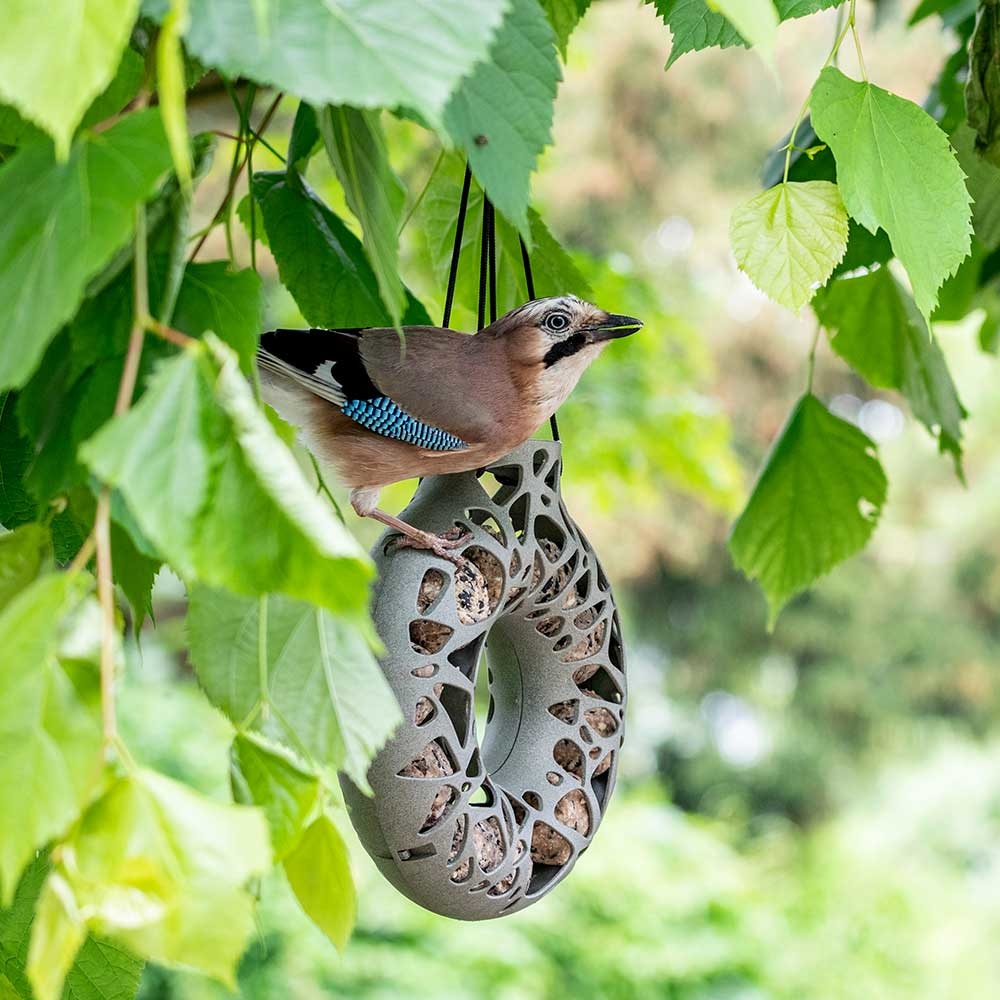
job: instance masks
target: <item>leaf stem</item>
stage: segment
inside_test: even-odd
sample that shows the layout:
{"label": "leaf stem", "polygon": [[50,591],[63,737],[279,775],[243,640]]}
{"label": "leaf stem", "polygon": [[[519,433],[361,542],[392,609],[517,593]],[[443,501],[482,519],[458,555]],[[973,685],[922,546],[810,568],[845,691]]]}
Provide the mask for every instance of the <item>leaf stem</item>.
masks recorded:
{"label": "leaf stem", "polygon": [[868,77],[860,41],[856,26],[856,0],[850,0],[848,19],[848,23],[853,37],[860,70],[864,81],[868,83]]}
{"label": "leaf stem", "polygon": [[810,350],[808,357],[808,361],[806,387],[806,394],[812,394],[815,366],[815,360],[819,339],[821,332],[821,325],[817,323],[814,333]]}
{"label": "leaf stem", "polygon": [[115,612],[112,559],[110,537],[110,514],[111,490],[105,485],[98,496],[94,530],[96,553],[98,593],[102,622],[100,642],[100,681],[102,728],[104,745],[106,754],[117,740],[116,706],[114,692],[115,658]]}
{"label": "leaf stem", "polygon": [[[811,87],[794,122],[787,144],[785,148],[786,152],[782,183],[787,183],[790,169],[791,155],[794,148],[797,133],[809,109],[812,93]],[[855,0],[851,0],[850,14],[846,22],[838,28],[835,38],[821,71],[834,63],[848,31],[853,29],[853,15]]]}
{"label": "leaf stem", "polygon": [[[234,150],[234,157],[226,192],[223,199],[207,227],[199,234],[199,238],[189,258],[189,262],[194,261],[202,248],[212,230],[225,218],[227,210],[232,200],[240,177],[247,164],[246,156],[239,164],[239,155],[242,144],[237,143]],[[250,145],[260,140],[260,136],[266,129],[277,110],[280,103],[284,96],[284,92],[280,92],[269,107],[255,130],[249,130],[252,137],[246,144]]]}
{"label": "leaf stem", "polygon": [[258,598],[258,639],[257,647],[258,657],[258,682],[261,692],[260,709],[266,721],[268,714],[270,698],[269,693],[268,658],[268,596],[264,594]]}
{"label": "leaf stem", "polygon": [[317,479],[317,492],[324,494],[330,502],[335,510],[339,519],[342,523],[346,523],[344,517],[341,507],[326,483],[317,459],[311,452],[307,452],[313,467],[314,473]]}
{"label": "leaf stem", "polygon": [[155,318],[147,315],[144,319],[144,326],[146,330],[181,348],[185,348],[194,343],[196,339],[161,322]]}
{"label": "leaf stem", "polygon": [[94,553],[96,545],[96,539],[94,530],[91,530],[78,551],[65,570],[71,574],[79,572],[85,567]]}
{"label": "leaf stem", "polygon": [[436,174],[443,160],[446,151],[442,148],[420,192],[411,206],[400,224],[397,235],[401,235],[403,231],[421,204],[428,191],[432,181]]}
{"label": "leaf stem", "polygon": [[[115,676],[115,608],[112,553],[110,536],[111,488],[105,485],[99,493],[92,536],[96,552],[98,595],[102,620],[100,647],[100,679],[102,728],[105,752],[109,752],[118,742],[114,688]],[[136,208],[133,271],[133,320],[114,409],[115,416],[120,416],[130,408],[136,385],[149,309],[148,291],[146,213],[145,205],[141,204]]]}

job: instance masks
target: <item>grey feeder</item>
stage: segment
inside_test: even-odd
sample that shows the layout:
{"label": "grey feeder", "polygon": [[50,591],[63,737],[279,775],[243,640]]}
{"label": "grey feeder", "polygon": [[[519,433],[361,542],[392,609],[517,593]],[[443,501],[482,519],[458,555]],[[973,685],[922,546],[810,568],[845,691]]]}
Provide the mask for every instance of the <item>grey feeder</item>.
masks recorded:
{"label": "grey feeder", "polygon": [[[622,739],[626,692],[624,651],[614,598],[595,554],[566,511],[560,495],[561,447],[556,441],[529,441],[485,470],[424,479],[402,517],[418,527],[438,533],[458,525],[473,535],[461,552],[468,562],[464,570],[427,552],[396,548],[388,531],[373,551],[380,572],[372,615],[387,652],[381,664],[406,719],[373,762],[368,775],[375,796],[364,797],[346,778],[342,780],[355,829],[385,876],[405,895],[431,911],[466,920],[494,918],[522,909],[543,896],[564,878],[596,832],[614,785]],[[489,671],[489,708],[485,734],[477,740],[473,697],[483,648]]]}

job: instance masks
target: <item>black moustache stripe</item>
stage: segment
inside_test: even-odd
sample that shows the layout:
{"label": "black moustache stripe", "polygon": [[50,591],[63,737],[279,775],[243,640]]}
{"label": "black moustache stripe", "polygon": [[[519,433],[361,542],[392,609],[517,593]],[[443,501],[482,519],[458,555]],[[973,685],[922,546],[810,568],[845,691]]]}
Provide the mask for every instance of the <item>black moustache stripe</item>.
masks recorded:
{"label": "black moustache stripe", "polygon": [[572,356],[586,345],[587,339],[585,333],[579,332],[567,338],[554,344],[547,352],[542,360],[547,369],[561,359]]}

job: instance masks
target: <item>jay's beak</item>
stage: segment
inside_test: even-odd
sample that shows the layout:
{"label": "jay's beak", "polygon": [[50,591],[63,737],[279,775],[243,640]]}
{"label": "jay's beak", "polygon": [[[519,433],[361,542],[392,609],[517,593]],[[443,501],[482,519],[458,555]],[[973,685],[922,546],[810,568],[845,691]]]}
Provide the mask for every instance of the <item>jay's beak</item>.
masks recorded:
{"label": "jay's beak", "polygon": [[606,314],[606,320],[588,328],[591,342],[599,342],[626,337],[636,333],[643,325],[642,321],[633,317],[617,314]]}

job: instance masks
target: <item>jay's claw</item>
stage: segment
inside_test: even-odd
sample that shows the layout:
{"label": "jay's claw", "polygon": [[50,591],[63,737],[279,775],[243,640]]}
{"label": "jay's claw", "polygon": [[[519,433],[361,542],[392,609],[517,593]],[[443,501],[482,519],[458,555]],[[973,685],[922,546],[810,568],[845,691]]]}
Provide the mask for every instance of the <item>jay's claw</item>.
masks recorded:
{"label": "jay's claw", "polygon": [[415,531],[411,534],[403,534],[398,537],[395,543],[396,549],[411,548],[431,551],[436,555],[453,563],[460,568],[466,566],[466,560],[453,550],[464,546],[472,538],[471,534],[456,526],[438,535],[424,531]]}

